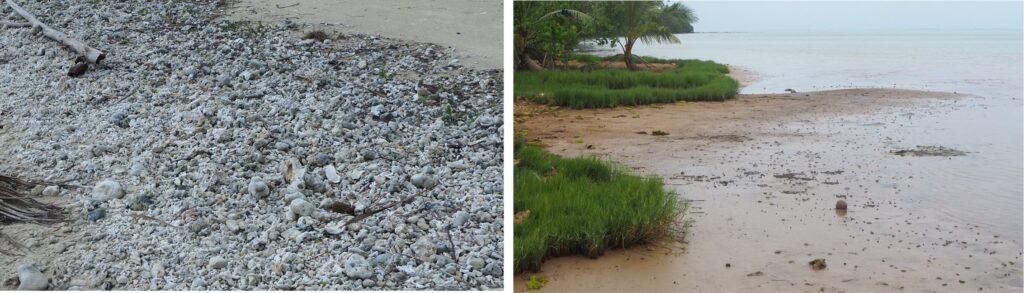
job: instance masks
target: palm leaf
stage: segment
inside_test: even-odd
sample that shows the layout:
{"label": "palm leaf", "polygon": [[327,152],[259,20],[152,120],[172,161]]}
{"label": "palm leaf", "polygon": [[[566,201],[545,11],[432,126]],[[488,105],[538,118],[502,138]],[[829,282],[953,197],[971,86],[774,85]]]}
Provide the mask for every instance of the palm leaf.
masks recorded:
{"label": "palm leaf", "polygon": [[537,19],[537,21],[543,21],[555,17],[560,17],[565,18],[571,20],[583,22],[589,22],[593,21],[593,17],[583,12],[577,10],[569,9],[560,9],[548,13]]}
{"label": "palm leaf", "polygon": [[36,186],[38,183],[31,182],[8,176],[0,175],[0,223],[25,222],[39,223],[56,222],[64,220],[63,210],[58,207],[40,202],[24,194],[24,192]]}

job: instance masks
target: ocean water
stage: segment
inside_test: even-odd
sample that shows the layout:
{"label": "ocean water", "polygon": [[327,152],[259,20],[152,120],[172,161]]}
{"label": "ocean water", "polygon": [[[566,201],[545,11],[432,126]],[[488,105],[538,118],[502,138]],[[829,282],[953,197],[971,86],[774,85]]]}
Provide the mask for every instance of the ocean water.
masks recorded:
{"label": "ocean water", "polygon": [[[1021,31],[960,31],[950,32],[925,31],[917,32],[779,33],[704,33],[679,35],[681,44],[637,44],[635,54],[665,58],[706,59],[739,67],[755,72],[755,80],[742,89],[741,93],[778,93],[790,88],[800,92],[863,87],[912,89],[962,93],[970,96],[951,102],[935,102],[933,110],[910,113],[914,118],[905,120],[884,135],[900,138],[899,146],[936,145],[956,148],[969,152],[968,156],[946,159],[921,159],[899,169],[915,177],[907,191],[920,210],[927,210],[939,220],[975,226],[1021,244],[1024,225],[1024,121],[1024,45]],[[598,54],[617,54],[617,50],[601,49]]]}

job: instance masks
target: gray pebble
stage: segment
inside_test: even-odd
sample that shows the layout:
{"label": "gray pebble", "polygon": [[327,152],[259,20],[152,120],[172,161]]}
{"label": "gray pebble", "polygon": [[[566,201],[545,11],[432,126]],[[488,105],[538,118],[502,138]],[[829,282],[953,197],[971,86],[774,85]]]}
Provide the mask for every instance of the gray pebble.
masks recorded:
{"label": "gray pebble", "polygon": [[141,211],[147,209],[153,202],[149,196],[140,194],[141,195],[136,195],[132,197],[128,201],[128,208],[135,211]]}
{"label": "gray pebble", "polygon": [[124,192],[121,186],[118,182],[110,180],[104,180],[97,183],[94,187],[92,191],[92,195],[94,200],[101,202],[107,201],[111,199],[118,199],[124,197]]}
{"label": "gray pebble", "polygon": [[308,216],[313,214],[316,210],[316,206],[302,198],[293,199],[289,205],[289,209],[297,215],[302,216]]}
{"label": "gray pebble", "polygon": [[42,192],[42,196],[53,197],[59,195],[60,189],[58,186],[47,186]]}
{"label": "gray pebble", "polygon": [[106,212],[105,208],[96,208],[88,213],[87,219],[91,222],[95,222],[105,217],[106,216]]}
{"label": "gray pebble", "polygon": [[227,267],[228,263],[228,261],[222,257],[220,256],[215,256],[211,258],[210,259],[208,265],[210,268],[215,269],[221,269]]}
{"label": "gray pebble", "polygon": [[485,274],[490,275],[495,277],[499,277],[503,276],[503,269],[502,265],[498,262],[491,262],[484,267],[482,271]]}
{"label": "gray pebble", "polygon": [[47,289],[49,285],[49,278],[42,273],[39,269],[32,265],[28,264],[22,264],[17,269],[19,283],[18,290],[40,291]]}
{"label": "gray pebble", "polygon": [[365,279],[369,278],[373,276],[373,271],[371,266],[369,262],[361,255],[353,253],[349,255],[349,257],[344,260],[343,265],[344,273],[349,276],[360,279]]}
{"label": "gray pebble", "polygon": [[248,190],[250,194],[257,199],[263,199],[269,197],[270,190],[266,183],[262,180],[258,178],[253,178],[250,182],[248,186]]}
{"label": "gray pebble", "polygon": [[459,210],[461,211],[456,212],[454,216],[454,226],[456,227],[460,227],[464,225],[469,219],[469,214],[464,211]]}
{"label": "gray pebble", "polygon": [[431,188],[437,185],[438,181],[435,176],[425,173],[418,173],[411,176],[410,180],[413,185],[419,188],[426,189]]}

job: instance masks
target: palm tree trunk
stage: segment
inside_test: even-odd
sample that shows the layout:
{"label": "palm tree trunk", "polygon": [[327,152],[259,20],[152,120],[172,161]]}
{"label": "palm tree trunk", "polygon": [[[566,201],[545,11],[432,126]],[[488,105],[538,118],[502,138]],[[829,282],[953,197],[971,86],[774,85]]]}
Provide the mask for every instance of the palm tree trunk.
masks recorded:
{"label": "palm tree trunk", "polygon": [[636,70],[637,68],[635,64],[632,59],[632,50],[636,40],[634,39],[628,39],[624,47],[623,55],[626,66],[629,70]]}
{"label": "palm tree trunk", "polygon": [[541,66],[533,59],[527,54],[524,54],[524,63],[527,69],[531,70],[535,70],[537,71],[545,69]]}

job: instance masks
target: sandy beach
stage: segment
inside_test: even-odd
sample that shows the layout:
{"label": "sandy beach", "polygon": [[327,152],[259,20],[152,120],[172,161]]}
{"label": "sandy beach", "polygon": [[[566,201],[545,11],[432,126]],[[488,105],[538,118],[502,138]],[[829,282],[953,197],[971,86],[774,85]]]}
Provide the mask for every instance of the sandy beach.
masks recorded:
{"label": "sandy beach", "polygon": [[477,1],[471,0],[417,1],[403,0],[375,1],[341,0],[242,0],[234,3],[230,14],[231,18],[267,22],[275,22],[285,18],[317,28],[350,33],[377,34],[398,39],[439,44],[454,49],[461,64],[476,69],[500,69],[503,63],[502,50],[502,18],[503,2],[495,0]]}
{"label": "sandy beach", "polygon": [[[533,274],[550,278],[540,292],[638,291],[733,291],[986,291],[1012,292],[1021,290],[1021,247],[1012,234],[995,234],[972,225],[961,225],[947,220],[950,207],[921,206],[917,197],[961,197],[972,193],[967,190],[937,190],[928,184],[931,171],[972,161],[972,157],[901,157],[890,152],[909,147],[901,138],[911,122],[955,109],[975,97],[946,93],[888,89],[851,89],[790,94],[744,94],[725,102],[699,102],[584,110],[561,109],[521,102],[515,106],[515,132],[544,145],[550,151],[564,156],[592,155],[628,166],[639,174],[658,175],[691,206],[679,223],[686,223],[686,235],[677,235],[649,245],[612,251],[596,259],[574,256],[549,259],[539,272],[519,274],[515,279],[515,292],[525,292],[524,279]],[[828,263],[825,270],[814,270],[807,263],[820,257]],[[848,201],[850,209],[840,214],[833,208],[838,200]],[[657,129],[669,133],[664,136],[648,135]],[[977,192],[984,192],[984,186],[973,186]]]}

